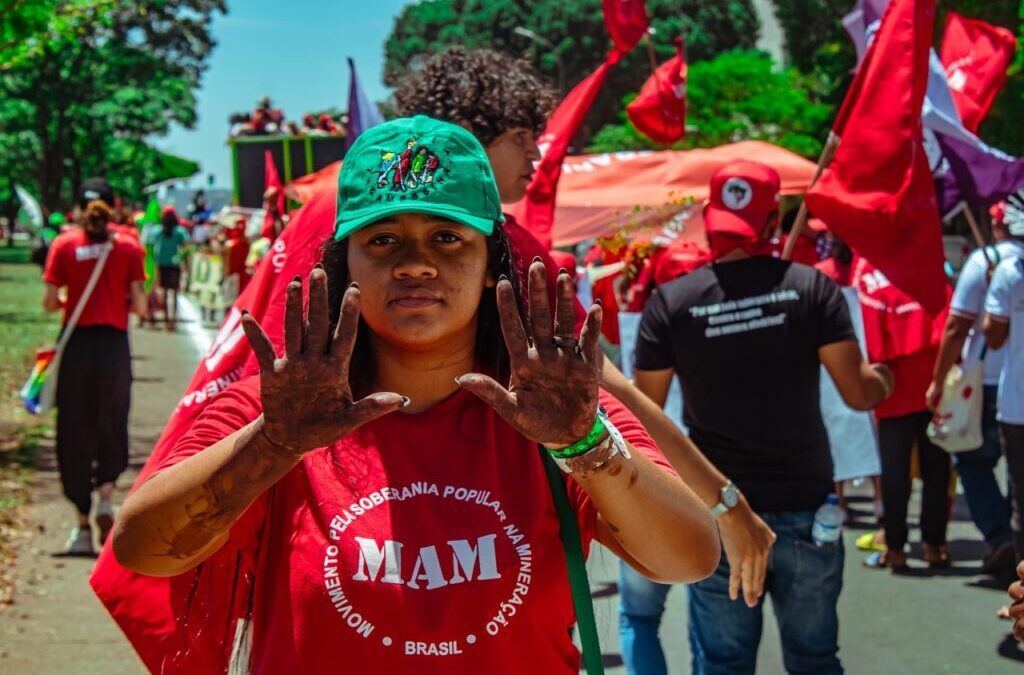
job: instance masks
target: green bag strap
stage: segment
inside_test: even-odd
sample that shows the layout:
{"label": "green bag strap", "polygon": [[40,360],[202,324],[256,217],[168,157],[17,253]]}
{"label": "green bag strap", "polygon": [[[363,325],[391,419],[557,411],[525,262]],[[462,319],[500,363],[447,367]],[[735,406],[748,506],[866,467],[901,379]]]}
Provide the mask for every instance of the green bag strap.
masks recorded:
{"label": "green bag strap", "polygon": [[563,474],[545,449],[539,446],[546,473],[559,520],[559,529],[568,569],[568,574],[584,662],[587,675],[604,675],[603,664],[590,589],[581,542],[581,537],[576,516],[569,503],[568,496]]}

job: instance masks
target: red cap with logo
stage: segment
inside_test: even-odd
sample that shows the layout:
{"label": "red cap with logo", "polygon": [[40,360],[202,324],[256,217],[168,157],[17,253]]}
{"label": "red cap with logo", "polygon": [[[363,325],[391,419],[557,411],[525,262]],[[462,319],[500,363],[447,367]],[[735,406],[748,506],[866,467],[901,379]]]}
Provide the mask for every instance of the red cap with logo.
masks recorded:
{"label": "red cap with logo", "polygon": [[733,160],[717,170],[711,178],[709,202],[704,209],[705,228],[708,233],[731,235],[744,238],[757,238],[761,236],[767,222],[768,215],[780,207],[780,177],[776,170],[762,163],[744,160]]}

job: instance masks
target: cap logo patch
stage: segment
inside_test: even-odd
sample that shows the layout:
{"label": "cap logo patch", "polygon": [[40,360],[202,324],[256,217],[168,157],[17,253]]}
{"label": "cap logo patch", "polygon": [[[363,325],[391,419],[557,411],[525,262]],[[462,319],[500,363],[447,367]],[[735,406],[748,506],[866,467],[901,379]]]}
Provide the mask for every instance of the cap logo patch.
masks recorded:
{"label": "cap logo patch", "polygon": [[[380,150],[380,160],[375,183],[370,190],[371,195],[379,190],[386,190],[391,193],[399,193],[402,199],[418,199],[421,194],[429,194],[429,188],[436,182],[444,182],[443,178],[434,175],[442,168],[439,156],[426,145],[419,145],[415,139],[408,139],[404,151]],[[389,194],[387,201],[393,201],[395,194]],[[382,201],[382,195],[377,201]]]}
{"label": "cap logo patch", "polygon": [[721,192],[721,198],[724,205],[731,210],[736,211],[742,210],[749,205],[752,200],[753,195],[753,191],[750,184],[744,179],[736,177],[731,177],[723,185]]}

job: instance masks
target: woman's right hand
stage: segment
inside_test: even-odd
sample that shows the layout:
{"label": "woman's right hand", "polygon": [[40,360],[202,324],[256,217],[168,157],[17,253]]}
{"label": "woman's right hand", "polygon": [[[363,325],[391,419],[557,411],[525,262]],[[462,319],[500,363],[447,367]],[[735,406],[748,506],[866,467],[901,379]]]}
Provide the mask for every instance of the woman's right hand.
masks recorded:
{"label": "woman's right hand", "polygon": [[329,446],[372,420],[407,406],[407,399],[396,393],[378,392],[354,402],[349,381],[349,365],[359,325],[360,297],[358,288],[354,283],[344,293],[339,320],[333,335],[329,335],[327,296],[327,274],[319,264],[311,271],[308,315],[303,322],[302,282],[298,276],[288,285],[285,314],[285,348],[283,357],[278,358],[271,342],[257,321],[245,311],[242,317],[242,327],[259,363],[263,414],[262,432],[275,447],[297,457],[321,447]]}

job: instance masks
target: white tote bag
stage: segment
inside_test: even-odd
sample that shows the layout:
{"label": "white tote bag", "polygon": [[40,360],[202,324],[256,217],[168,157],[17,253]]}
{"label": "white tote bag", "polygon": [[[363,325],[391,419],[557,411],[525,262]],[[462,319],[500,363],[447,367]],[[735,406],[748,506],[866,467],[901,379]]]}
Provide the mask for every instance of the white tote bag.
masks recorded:
{"label": "white tote bag", "polygon": [[983,444],[982,427],[984,368],[983,356],[964,368],[954,365],[947,375],[941,401],[927,430],[928,435],[932,442],[950,453],[955,453],[977,449]]}

